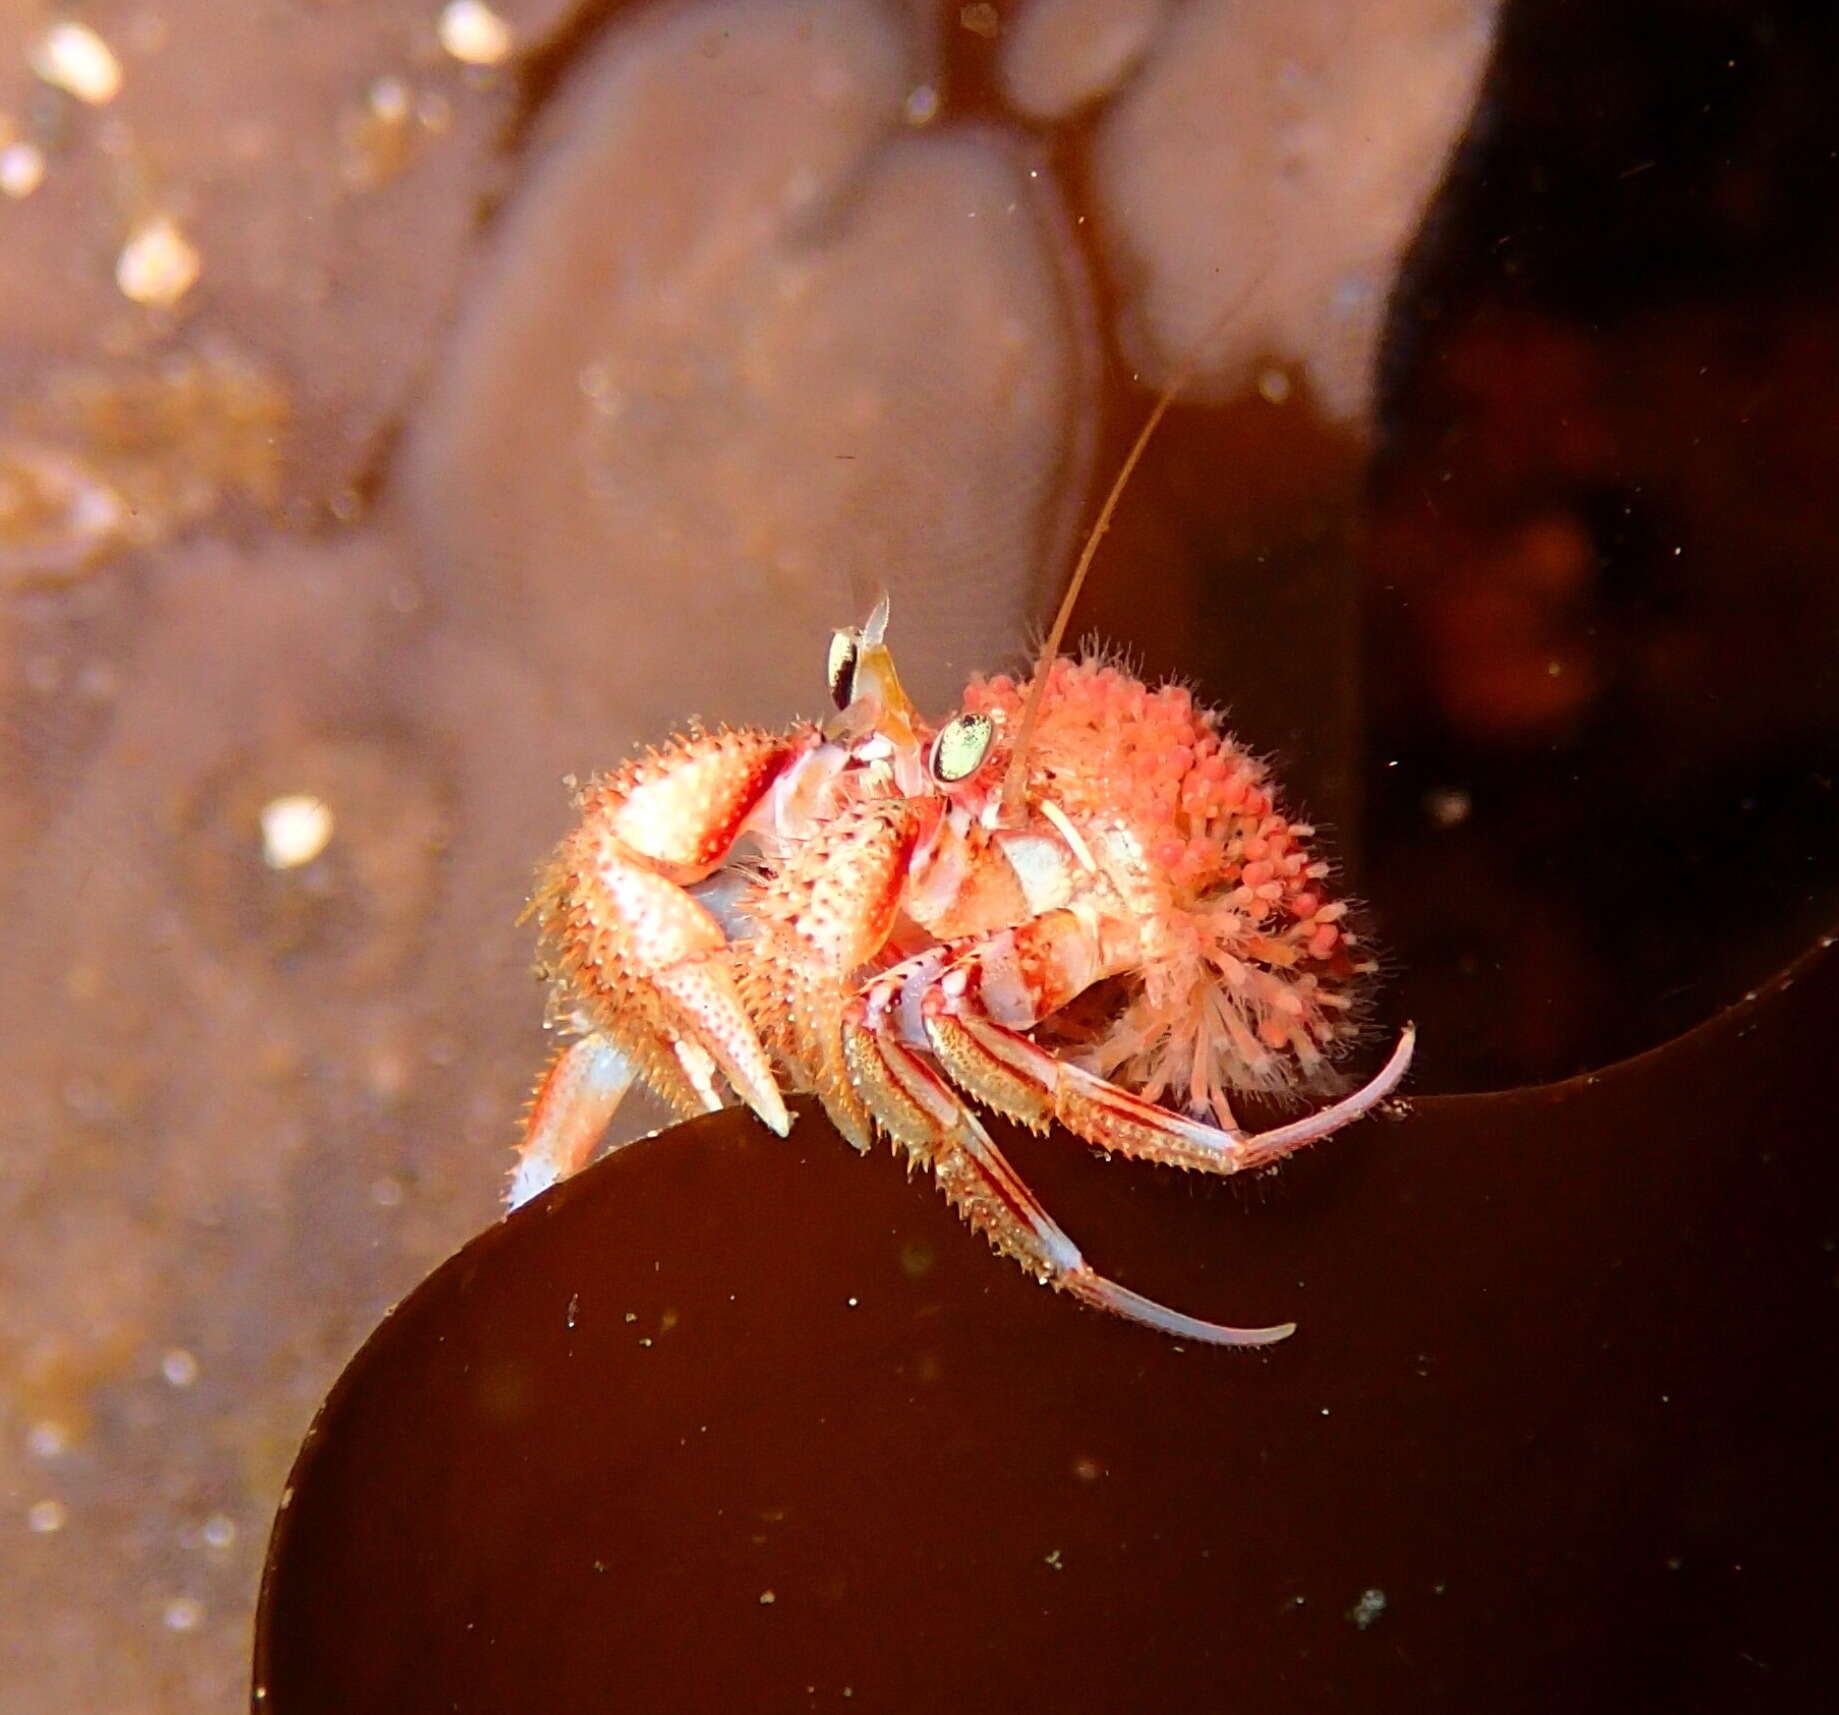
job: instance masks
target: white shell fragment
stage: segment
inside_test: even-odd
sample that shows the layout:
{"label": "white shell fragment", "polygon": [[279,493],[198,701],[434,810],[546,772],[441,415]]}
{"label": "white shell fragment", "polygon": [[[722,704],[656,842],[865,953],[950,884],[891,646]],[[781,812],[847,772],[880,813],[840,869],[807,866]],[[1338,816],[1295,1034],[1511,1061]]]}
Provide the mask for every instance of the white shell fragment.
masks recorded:
{"label": "white shell fragment", "polygon": [[12,200],[20,200],[32,194],[43,181],[46,165],[44,153],[32,142],[18,141],[0,147],[0,194]]}
{"label": "white shell fragment", "polygon": [[456,60],[468,65],[493,66],[503,62],[513,52],[514,38],[510,24],[482,0],[450,0],[440,14],[437,31],[442,48]]}
{"label": "white shell fragment", "polygon": [[287,794],[271,800],[260,811],[264,861],[273,870],[297,868],[311,862],[323,852],[332,837],[335,819],[330,808],[323,800],[309,794]]}
{"label": "white shell fragment", "polygon": [[118,288],[131,302],[167,307],[179,301],[197,281],[201,270],[201,256],[171,217],[163,214],[150,217],[131,234],[118,257],[115,274]]}
{"label": "white shell fragment", "polygon": [[119,93],[124,79],[120,62],[104,39],[90,26],[68,19],[51,24],[36,40],[29,51],[29,67],[43,81],[92,106],[106,105]]}

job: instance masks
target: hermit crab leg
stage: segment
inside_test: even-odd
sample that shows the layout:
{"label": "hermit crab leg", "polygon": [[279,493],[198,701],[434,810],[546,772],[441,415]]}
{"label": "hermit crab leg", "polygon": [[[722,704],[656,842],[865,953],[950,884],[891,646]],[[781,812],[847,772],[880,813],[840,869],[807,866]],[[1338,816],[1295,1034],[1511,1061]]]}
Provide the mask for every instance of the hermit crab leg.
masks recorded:
{"label": "hermit crab leg", "polygon": [[[1342,1099],[1286,1125],[1253,1135],[1207,1125],[1149,1101],[1043,1049],[1011,1024],[1035,1022],[1020,986],[1003,981],[1015,931],[1005,931],[965,953],[927,988],[919,1006],[930,1047],[951,1079],[980,1103],[1040,1130],[1053,1120],[1102,1149],[1192,1170],[1229,1174],[1261,1167],[1360,1118],[1393,1092],[1409,1067],[1415,1044],[1415,1028],[1407,1024],[1386,1064],[1366,1084]],[[1007,1023],[991,1018],[992,1001],[1010,1017]],[[1077,937],[1079,930],[1069,923],[1061,928],[1062,938]],[[991,963],[997,982],[986,985],[986,959]],[[1061,1001],[1039,1007],[1041,1017]],[[1038,949],[1031,963],[1039,970]]]}
{"label": "hermit crab leg", "polygon": [[1012,1258],[1037,1279],[1089,1305],[1174,1336],[1217,1345],[1250,1346],[1278,1342],[1294,1331],[1294,1323],[1251,1330],[1210,1323],[1165,1307],[1097,1274],[1025,1185],[965,1104],[896,1034],[892,1015],[883,1015],[880,1027],[870,1027],[868,1003],[858,998],[844,1018],[844,1055],[853,1087],[884,1129],[905,1149],[912,1161],[929,1167],[953,1207],[1001,1253]]}
{"label": "hermit crab leg", "polygon": [[631,1059],[605,1037],[595,1032],[557,1049],[539,1083],[526,1117],[524,1138],[506,1195],[507,1204],[513,1209],[584,1167],[637,1074]]}

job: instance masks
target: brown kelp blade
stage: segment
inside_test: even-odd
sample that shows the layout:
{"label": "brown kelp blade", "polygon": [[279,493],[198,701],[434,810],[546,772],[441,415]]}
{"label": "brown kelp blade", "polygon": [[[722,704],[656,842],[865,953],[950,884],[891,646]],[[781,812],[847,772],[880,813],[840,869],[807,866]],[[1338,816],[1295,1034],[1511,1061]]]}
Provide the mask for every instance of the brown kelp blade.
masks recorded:
{"label": "brown kelp blade", "polygon": [[1811,1707],[1830,1520],[1824,1398],[1831,1351],[1838,959],[1822,950],[1760,996],[1669,1046],[1568,1084],[1502,1095],[1414,1100],[1402,1119],[1358,1127],[1264,1181],[1207,1181],[1096,1162],[1060,1137],[1001,1136],[1022,1170],[1107,1268],[1166,1301],[1304,1323],[1266,1357],[1183,1348],[1039,1290],[968,1235],[933,1191],[806,1120],[783,1143],[737,1112],[688,1124],[591,1169],[467,1246],[385,1321],[335,1388],[302,1450],[276,1530],[260,1609],[256,1670],[263,1711],[642,1710],[1214,1707],[1345,1710]]}

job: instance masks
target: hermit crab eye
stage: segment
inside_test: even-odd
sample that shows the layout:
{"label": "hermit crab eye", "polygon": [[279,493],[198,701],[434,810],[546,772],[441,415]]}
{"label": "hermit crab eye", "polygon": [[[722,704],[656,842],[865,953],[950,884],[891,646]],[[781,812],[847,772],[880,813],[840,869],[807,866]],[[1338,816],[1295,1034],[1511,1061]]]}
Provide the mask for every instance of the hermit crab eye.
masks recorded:
{"label": "hermit crab eye", "polygon": [[940,730],[934,739],[929,753],[928,766],[935,780],[942,784],[954,784],[965,780],[981,766],[989,751],[994,731],[992,720],[986,713],[968,713],[956,717]]}
{"label": "hermit crab eye", "polygon": [[859,635],[852,629],[840,629],[833,633],[828,655],[827,678],[832,700],[839,711],[847,710],[853,698],[853,679],[859,651]]}

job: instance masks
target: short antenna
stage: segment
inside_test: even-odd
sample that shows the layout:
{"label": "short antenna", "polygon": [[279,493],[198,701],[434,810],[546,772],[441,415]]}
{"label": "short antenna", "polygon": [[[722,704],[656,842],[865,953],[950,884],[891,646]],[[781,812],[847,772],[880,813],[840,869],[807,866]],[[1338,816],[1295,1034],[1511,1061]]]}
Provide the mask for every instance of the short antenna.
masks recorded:
{"label": "short antenna", "polygon": [[1177,374],[1166,384],[1122,463],[1088,535],[1039,656],[1000,791],[999,818],[1005,820],[1019,807],[1025,787],[1027,752],[1038,722],[1048,677],[1064,639],[1071,616],[1102,539],[1112,523],[1118,503],[1149,442],[1173,402],[1199,368],[1201,351],[1245,306],[1266,279],[1268,264],[1234,297],[1207,330]]}

